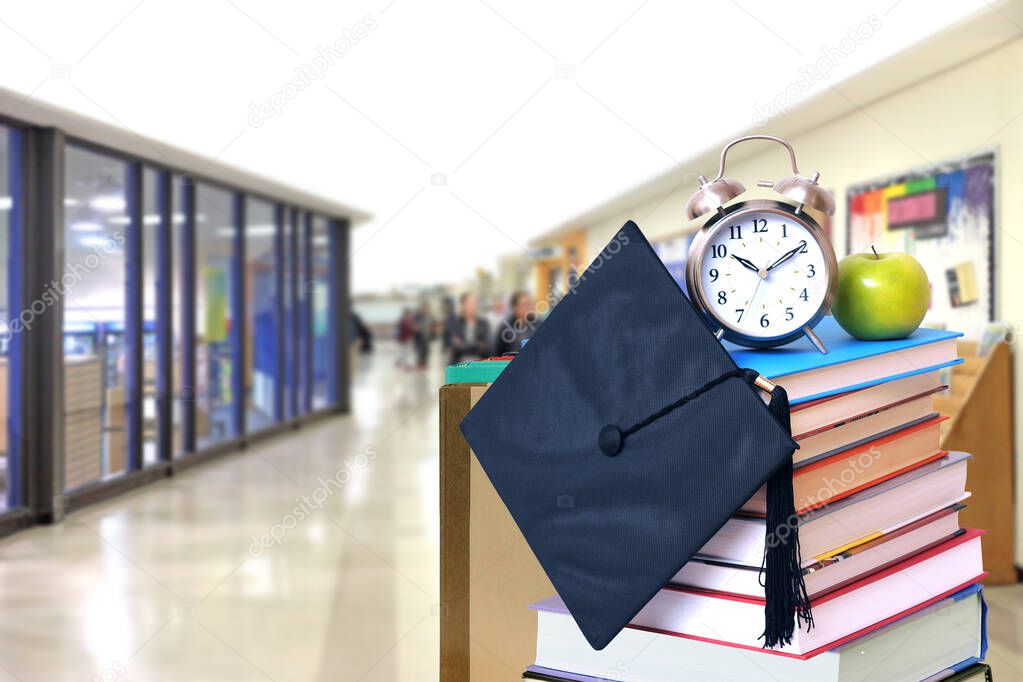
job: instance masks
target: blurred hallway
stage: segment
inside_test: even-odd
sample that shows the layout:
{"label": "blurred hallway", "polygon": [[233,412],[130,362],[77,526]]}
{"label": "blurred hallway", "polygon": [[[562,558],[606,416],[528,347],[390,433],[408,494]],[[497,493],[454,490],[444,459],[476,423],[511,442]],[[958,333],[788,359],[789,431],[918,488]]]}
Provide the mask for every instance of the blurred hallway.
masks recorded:
{"label": "blurred hallway", "polygon": [[436,678],[438,629],[437,390],[442,373],[438,357],[426,374],[397,371],[385,342],[372,358],[360,358],[351,416],[327,420],[75,514],[60,525],[34,528],[4,539],[0,545],[0,606],[6,614],[0,629],[0,680],[59,682],[65,680],[275,680],[418,680]]}

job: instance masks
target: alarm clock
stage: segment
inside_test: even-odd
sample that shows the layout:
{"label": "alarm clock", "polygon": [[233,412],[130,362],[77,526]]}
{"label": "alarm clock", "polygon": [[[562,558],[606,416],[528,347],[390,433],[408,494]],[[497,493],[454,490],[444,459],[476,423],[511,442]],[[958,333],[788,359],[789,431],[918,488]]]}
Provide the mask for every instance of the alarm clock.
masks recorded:
{"label": "alarm clock", "polygon": [[[686,268],[686,284],[691,299],[718,337],[744,346],[761,348],[783,345],[805,335],[822,354],[828,351],[813,329],[827,312],[837,286],[837,258],[820,221],[834,213],[835,203],[831,194],[819,186],[817,171],[809,179],[799,174],[793,147],[782,138],[766,135],[752,135],[733,140],[722,149],[717,176],[710,180],[699,176],[700,188],[686,203],[687,219],[702,224],[690,246]],[[724,177],[727,153],[733,146],[751,140],[770,140],[788,149],[793,176],[775,182],[759,181],[756,186],[770,190],[750,197],[740,182]]]}

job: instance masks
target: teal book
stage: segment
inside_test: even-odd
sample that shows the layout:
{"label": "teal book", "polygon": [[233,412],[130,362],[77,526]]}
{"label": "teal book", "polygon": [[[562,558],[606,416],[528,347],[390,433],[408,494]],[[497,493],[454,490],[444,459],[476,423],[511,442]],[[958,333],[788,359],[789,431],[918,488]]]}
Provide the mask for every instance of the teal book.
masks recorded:
{"label": "teal book", "polygon": [[485,361],[468,361],[449,365],[445,371],[445,384],[471,383],[493,383],[510,361],[494,360]]}

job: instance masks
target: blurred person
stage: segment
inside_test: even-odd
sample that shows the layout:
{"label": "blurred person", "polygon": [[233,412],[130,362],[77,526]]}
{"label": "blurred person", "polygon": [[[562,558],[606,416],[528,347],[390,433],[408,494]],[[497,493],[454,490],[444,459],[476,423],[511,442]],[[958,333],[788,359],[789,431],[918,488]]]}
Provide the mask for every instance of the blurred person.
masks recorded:
{"label": "blurred person", "polygon": [[507,309],[507,302],[499,296],[495,296],[492,300],[486,314],[489,323],[496,329],[505,316]]}
{"label": "blurred person", "polygon": [[450,344],[449,363],[454,364],[467,359],[474,359],[485,357],[488,353],[490,341],[491,327],[488,321],[478,314],[478,302],[476,296],[470,292],[466,292],[459,298],[460,314],[452,320],[450,327],[446,330],[450,336]]}
{"label": "blurred person", "polygon": [[353,325],[353,337],[358,339],[359,343],[359,353],[372,353],[373,337],[372,330],[367,326],[358,313],[352,312],[351,318]]}
{"label": "blurred person", "polygon": [[416,360],[416,367],[423,370],[427,365],[430,342],[435,336],[435,329],[434,322],[427,303],[423,302],[418,309],[412,316],[413,338]]}
{"label": "blurred person", "polygon": [[449,351],[452,347],[453,340],[452,333],[455,327],[458,318],[453,297],[445,296],[442,303],[441,325],[442,347],[444,351]]}
{"label": "blurred person", "polygon": [[578,285],[580,278],[580,273],[582,270],[582,262],[577,250],[575,247],[570,247],[568,252],[569,260],[569,265],[567,277],[568,291],[574,291]]}
{"label": "blurred person", "polygon": [[522,341],[529,338],[533,333],[538,323],[538,317],[534,310],[532,297],[526,291],[517,291],[510,296],[509,305],[510,314],[499,324],[494,346],[494,355],[500,356],[519,351]]}
{"label": "blurred person", "polygon": [[409,308],[403,308],[401,316],[398,321],[396,327],[396,336],[399,346],[398,357],[396,361],[396,365],[406,368],[412,368],[411,355],[411,344],[415,333],[412,313]]}

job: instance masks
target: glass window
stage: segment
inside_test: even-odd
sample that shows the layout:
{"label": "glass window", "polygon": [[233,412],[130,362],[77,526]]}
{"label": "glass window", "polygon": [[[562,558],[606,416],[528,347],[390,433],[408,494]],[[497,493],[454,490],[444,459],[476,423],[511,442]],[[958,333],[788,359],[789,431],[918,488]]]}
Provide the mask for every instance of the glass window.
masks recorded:
{"label": "glass window", "polygon": [[195,423],[197,447],[201,448],[235,437],[233,414],[234,397],[232,388],[231,317],[231,267],[234,250],[235,227],[233,221],[232,194],[226,190],[200,183],[196,186],[196,327],[195,350],[196,368]]}
{"label": "glass window", "polygon": [[312,252],[311,267],[307,289],[309,293],[313,340],[313,365],[312,406],[314,410],[327,407],[329,403],[328,387],[329,354],[329,256],[328,223],[324,217],[315,215],[312,222],[311,248]]}
{"label": "glass window", "polygon": [[158,369],[158,353],[156,328],[157,314],[158,273],[157,250],[159,228],[157,174],[153,169],[145,168],[143,172],[143,383],[143,465],[153,464],[158,460],[159,422],[157,415],[156,384]]}
{"label": "glass window", "polygon": [[183,412],[191,402],[184,399],[183,390],[182,349],[182,314],[184,262],[183,257],[184,249],[182,241],[185,217],[183,212],[182,189],[185,179],[179,175],[174,175],[172,179],[172,190],[171,205],[173,213],[171,242],[172,250],[172,351],[173,355],[172,394],[174,398],[172,402],[172,452],[175,457],[183,452],[182,426],[184,417]]}
{"label": "glass window", "polygon": [[274,204],[249,197],[246,201],[245,255],[246,259],[246,323],[245,382],[247,401],[246,429],[251,432],[261,430],[275,422],[275,392],[277,387],[278,301],[275,237]]}
{"label": "glass window", "polygon": [[284,289],[286,316],[285,338],[286,360],[285,367],[286,377],[285,414],[287,418],[292,419],[298,416],[298,391],[300,332],[299,325],[299,311],[296,305],[299,273],[296,260],[296,243],[300,222],[300,213],[298,209],[292,208],[287,210],[285,215],[284,246],[285,259]]}
{"label": "glass window", "polygon": [[126,163],[96,152],[68,145],[65,156],[65,268],[60,284],[64,294],[65,410],[65,483],[67,489],[123,473],[127,465],[125,432],[126,394],[125,314],[126,292],[125,233],[129,221],[126,211]]}
{"label": "glass window", "polygon": [[12,344],[16,342],[7,321],[11,319],[12,310],[17,314],[18,303],[8,300],[9,293],[8,289],[11,217],[15,206],[10,180],[16,169],[8,169],[12,161],[9,155],[10,133],[8,128],[0,126],[0,312],[0,397],[0,471],[0,510],[18,504],[17,491],[13,478],[18,469],[14,460],[17,455],[12,450],[13,439],[8,438],[8,407],[16,397],[13,384],[8,385],[10,374],[8,363]]}

